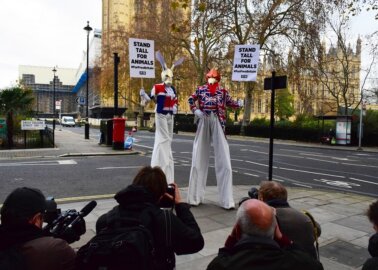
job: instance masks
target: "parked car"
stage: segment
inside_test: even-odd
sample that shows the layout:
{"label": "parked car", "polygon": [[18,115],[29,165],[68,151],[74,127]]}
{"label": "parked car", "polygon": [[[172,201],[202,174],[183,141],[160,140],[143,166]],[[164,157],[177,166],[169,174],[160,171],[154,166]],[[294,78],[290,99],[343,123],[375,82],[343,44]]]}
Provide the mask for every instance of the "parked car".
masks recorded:
{"label": "parked car", "polygon": [[75,127],[75,121],[73,117],[71,116],[62,116],[61,120],[61,124],[63,127],[66,126],[71,127],[69,126]]}

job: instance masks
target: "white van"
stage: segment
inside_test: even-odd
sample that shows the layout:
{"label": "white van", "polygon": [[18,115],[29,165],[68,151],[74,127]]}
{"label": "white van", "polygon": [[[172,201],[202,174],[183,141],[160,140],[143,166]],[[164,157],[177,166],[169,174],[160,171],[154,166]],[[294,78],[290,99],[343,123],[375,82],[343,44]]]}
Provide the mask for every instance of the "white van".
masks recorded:
{"label": "white van", "polygon": [[68,127],[70,126],[75,127],[75,121],[73,117],[71,116],[62,116],[61,120],[61,124],[64,128],[64,126],[68,126]]}

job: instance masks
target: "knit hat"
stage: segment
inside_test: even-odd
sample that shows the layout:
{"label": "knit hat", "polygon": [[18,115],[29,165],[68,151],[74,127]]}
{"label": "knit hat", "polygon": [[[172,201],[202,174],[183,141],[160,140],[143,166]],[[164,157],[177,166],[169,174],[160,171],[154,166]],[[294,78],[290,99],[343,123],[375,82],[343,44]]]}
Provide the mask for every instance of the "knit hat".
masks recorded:
{"label": "knit hat", "polygon": [[45,197],[39,189],[24,187],[18,188],[13,191],[7,196],[1,209],[1,218],[2,224],[9,219],[20,220],[26,220],[30,218],[35,214],[40,212],[43,213],[46,209],[46,201]]}

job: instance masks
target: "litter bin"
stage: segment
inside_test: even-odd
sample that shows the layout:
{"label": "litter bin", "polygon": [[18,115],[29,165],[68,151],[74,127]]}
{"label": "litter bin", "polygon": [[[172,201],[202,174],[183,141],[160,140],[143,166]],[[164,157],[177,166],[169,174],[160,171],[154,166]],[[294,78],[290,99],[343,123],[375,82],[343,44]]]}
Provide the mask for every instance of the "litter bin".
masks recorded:
{"label": "litter bin", "polygon": [[113,129],[113,120],[111,119],[102,119],[100,123],[100,144],[107,144],[105,145],[110,146],[112,145],[113,137],[112,139]]}
{"label": "litter bin", "polygon": [[124,148],[125,127],[125,119],[123,118],[113,118],[113,149],[118,150],[123,150]]}

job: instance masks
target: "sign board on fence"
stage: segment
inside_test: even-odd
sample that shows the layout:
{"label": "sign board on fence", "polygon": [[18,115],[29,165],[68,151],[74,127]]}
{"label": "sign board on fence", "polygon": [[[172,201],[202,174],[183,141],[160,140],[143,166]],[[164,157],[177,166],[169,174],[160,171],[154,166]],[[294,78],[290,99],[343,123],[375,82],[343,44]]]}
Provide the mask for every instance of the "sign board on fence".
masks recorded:
{"label": "sign board on fence", "polygon": [[44,120],[21,120],[21,130],[43,130],[45,129],[46,125]]}
{"label": "sign board on fence", "polygon": [[56,100],[55,103],[55,108],[56,110],[60,110],[61,108],[61,100]]}
{"label": "sign board on fence", "polygon": [[130,77],[145,78],[155,78],[154,52],[154,41],[152,40],[129,38],[129,59],[130,73]]}
{"label": "sign board on fence", "polygon": [[232,81],[256,81],[258,67],[259,59],[259,55],[260,45],[235,45],[234,60],[233,64]]}

